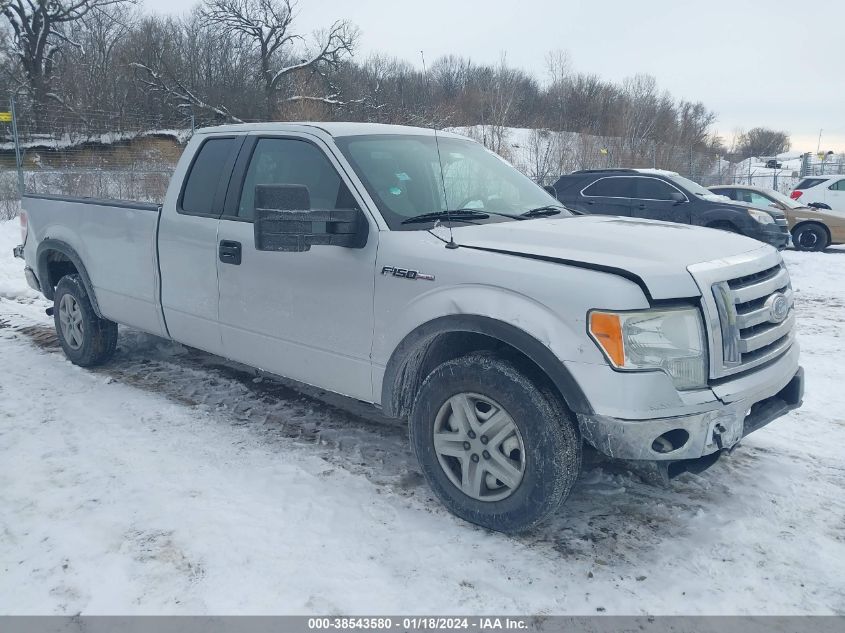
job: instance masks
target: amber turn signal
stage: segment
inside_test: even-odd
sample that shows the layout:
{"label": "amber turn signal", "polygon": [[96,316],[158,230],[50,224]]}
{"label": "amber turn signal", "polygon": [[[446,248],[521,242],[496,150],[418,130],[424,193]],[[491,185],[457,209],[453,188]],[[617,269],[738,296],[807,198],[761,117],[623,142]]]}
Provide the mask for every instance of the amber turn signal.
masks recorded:
{"label": "amber turn signal", "polygon": [[589,319],[589,331],[594,339],[604,351],[613,364],[618,367],[623,366],[625,361],[621,322],[617,314],[601,312],[591,312]]}

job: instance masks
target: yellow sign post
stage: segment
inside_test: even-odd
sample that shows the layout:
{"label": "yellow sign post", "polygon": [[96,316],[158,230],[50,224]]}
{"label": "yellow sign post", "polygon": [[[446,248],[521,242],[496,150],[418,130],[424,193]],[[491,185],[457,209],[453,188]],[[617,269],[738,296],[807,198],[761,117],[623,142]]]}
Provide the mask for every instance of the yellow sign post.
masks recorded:
{"label": "yellow sign post", "polygon": [[0,111],[0,122],[7,123],[11,123],[12,121],[12,113],[9,111]]}

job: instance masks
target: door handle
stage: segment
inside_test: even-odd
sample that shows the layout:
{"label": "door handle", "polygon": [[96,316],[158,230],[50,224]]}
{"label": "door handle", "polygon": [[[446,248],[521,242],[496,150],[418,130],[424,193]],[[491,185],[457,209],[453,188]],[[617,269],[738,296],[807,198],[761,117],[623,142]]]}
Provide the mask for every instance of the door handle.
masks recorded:
{"label": "door handle", "polygon": [[236,265],[241,265],[242,251],[241,243],[236,241],[222,240],[219,244],[218,254],[221,262]]}
{"label": "door handle", "polygon": [[639,209],[642,210],[646,209],[646,205],[644,203],[640,203],[638,206]]}

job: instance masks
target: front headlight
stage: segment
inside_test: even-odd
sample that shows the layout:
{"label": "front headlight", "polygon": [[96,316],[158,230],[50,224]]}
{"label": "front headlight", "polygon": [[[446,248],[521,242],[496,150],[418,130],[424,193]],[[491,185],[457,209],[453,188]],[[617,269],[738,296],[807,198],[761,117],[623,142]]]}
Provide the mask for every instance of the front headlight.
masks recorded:
{"label": "front headlight", "polygon": [[663,370],[671,377],[676,388],[680,390],[702,388],[707,384],[707,351],[703,325],[699,310],[692,308],[673,308],[631,312],[590,311],[589,316],[589,333],[614,367],[624,370]]}
{"label": "front headlight", "polygon": [[750,216],[759,223],[764,224],[773,224],[775,221],[772,215],[766,212],[751,208],[746,210]]}

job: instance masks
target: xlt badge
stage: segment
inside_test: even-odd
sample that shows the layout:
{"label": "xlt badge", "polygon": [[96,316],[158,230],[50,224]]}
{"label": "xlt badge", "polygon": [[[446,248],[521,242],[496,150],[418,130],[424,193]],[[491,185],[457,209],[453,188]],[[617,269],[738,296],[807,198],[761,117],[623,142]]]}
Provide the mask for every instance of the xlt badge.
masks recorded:
{"label": "xlt badge", "polygon": [[426,280],[433,281],[436,279],[434,275],[423,273],[416,270],[412,270],[390,266],[384,266],[382,269],[381,274],[413,280],[419,279],[420,280]]}

